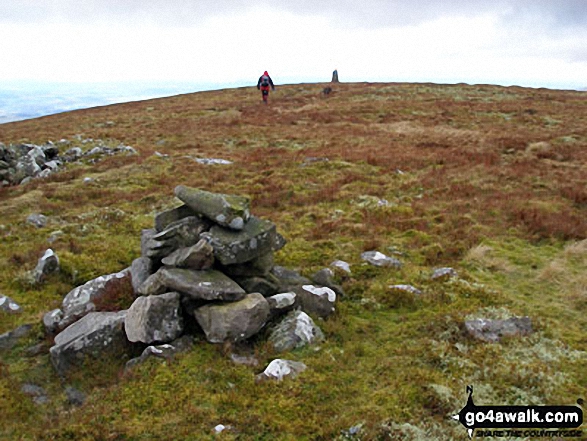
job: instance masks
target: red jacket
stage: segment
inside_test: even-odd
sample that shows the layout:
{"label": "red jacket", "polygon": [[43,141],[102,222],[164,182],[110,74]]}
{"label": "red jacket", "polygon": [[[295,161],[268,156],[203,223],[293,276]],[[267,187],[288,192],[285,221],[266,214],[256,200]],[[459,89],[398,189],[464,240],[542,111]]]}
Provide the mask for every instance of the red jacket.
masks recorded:
{"label": "red jacket", "polygon": [[261,77],[260,76],[257,84],[257,88],[261,90],[262,84],[266,79],[267,84],[268,85],[263,87],[269,87],[269,86],[273,89],[271,90],[275,90],[274,84],[273,84],[272,80],[267,71],[265,71],[263,75]]}

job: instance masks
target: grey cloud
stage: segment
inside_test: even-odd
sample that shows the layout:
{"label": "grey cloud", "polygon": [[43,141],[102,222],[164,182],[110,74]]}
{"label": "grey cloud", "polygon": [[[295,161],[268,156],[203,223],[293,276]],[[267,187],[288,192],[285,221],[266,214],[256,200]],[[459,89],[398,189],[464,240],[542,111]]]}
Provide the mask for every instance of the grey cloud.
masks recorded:
{"label": "grey cloud", "polygon": [[42,2],[35,0],[1,0],[0,5],[0,21],[34,22],[55,19],[86,22],[95,20],[132,21],[150,21],[165,25],[192,25],[207,17],[220,14],[232,14],[257,6],[261,7],[268,6],[298,14],[326,16],[343,26],[365,27],[369,28],[393,25],[413,25],[436,17],[460,15],[471,16],[483,13],[495,13],[503,16],[506,21],[515,22],[529,16],[537,17],[552,26],[569,27],[587,24],[587,8],[584,0],[388,0],[289,0],[274,1],[262,0],[241,1],[235,0],[57,0]]}

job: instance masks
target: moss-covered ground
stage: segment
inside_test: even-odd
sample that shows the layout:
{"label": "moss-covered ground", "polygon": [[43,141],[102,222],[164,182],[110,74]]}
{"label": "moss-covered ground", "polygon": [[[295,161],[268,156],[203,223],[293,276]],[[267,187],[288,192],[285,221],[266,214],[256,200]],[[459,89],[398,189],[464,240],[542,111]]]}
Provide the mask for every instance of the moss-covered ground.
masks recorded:
{"label": "moss-covered ground", "polygon": [[[139,156],[110,156],[99,161],[74,164],[48,178],[0,190],[0,291],[24,307],[22,314],[0,314],[0,334],[25,323],[36,323],[34,330],[11,351],[0,353],[0,439],[116,440],[197,440],[466,439],[466,431],[448,417],[465,406],[465,385],[474,384],[476,404],[572,404],[587,396],[587,106],[586,93],[513,87],[418,84],[337,84],[328,98],[321,94],[322,84],[281,85],[266,108],[254,88],[213,91],[83,110],[0,125],[0,143],[68,141],[87,150],[96,140],[131,145]],[[332,318],[319,323],[327,338],[323,344],[279,356],[304,362],[309,368],[294,381],[255,383],[254,377],[276,354],[262,341],[257,345],[258,368],[232,364],[222,348],[199,341],[192,350],[167,363],[149,362],[121,376],[124,360],[102,360],[62,382],[52,370],[48,355],[29,356],[26,349],[40,341],[49,346],[39,323],[44,313],[58,306],[70,289],[97,276],[122,270],[140,255],[140,230],[151,227],[155,213],[177,204],[172,191],[177,184],[251,197],[253,214],[272,220],[289,242],[276,256],[277,263],[310,275],[338,258],[351,263],[352,276],[339,278],[346,292]],[[490,345],[472,339],[464,333],[463,321],[472,317],[504,317],[528,314],[536,333]],[[61,273],[34,287],[26,276],[47,247],[53,248],[61,260]],[[401,259],[402,270],[372,267],[360,261],[360,253],[375,249]],[[51,404],[37,405],[19,390],[24,382],[39,384],[49,392]],[[66,404],[64,385],[72,385],[89,394],[84,405],[75,409]],[[455,267],[459,278],[438,282],[429,280],[434,267]],[[416,297],[390,291],[389,284],[414,284],[423,293]],[[48,216],[49,224],[40,230],[24,221],[34,211]],[[223,158],[234,162],[230,165],[201,165],[194,158]],[[133,299],[113,296],[111,306],[124,307]],[[217,423],[231,427],[220,434],[213,433]]]}

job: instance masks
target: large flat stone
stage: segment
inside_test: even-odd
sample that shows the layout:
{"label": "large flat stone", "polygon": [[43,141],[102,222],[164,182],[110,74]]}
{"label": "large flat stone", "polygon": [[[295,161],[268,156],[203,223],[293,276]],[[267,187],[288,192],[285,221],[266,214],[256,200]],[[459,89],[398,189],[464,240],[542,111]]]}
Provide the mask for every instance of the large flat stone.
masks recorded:
{"label": "large flat stone", "polygon": [[59,374],[64,374],[74,367],[80,366],[88,356],[93,357],[100,357],[106,352],[113,354],[120,354],[126,351],[128,343],[123,328],[126,311],[118,312],[92,312],[67,328],[55,337],[55,344],[50,350],[51,361]]}
{"label": "large flat stone", "polygon": [[132,304],[127,313],[125,320],[125,330],[127,337],[130,342],[140,342],[149,344],[157,342],[171,342],[180,336],[183,330],[183,321],[180,311],[180,295],[176,292],[172,292],[154,296],[138,297]]}
{"label": "large flat stone", "polygon": [[242,299],[246,293],[237,283],[219,271],[213,270],[195,271],[197,270],[174,268],[163,268],[159,271],[161,283],[169,290],[179,292],[192,298],[198,300],[221,301],[236,301]]}
{"label": "large flat stone", "polygon": [[189,207],[197,213],[211,220],[219,225],[236,230],[241,230],[249,219],[250,215],[249,207],[250,203],[249,199],[241,196],[213,193],[198,189],[184,186],[179,186],[175,188],[175,195]]}
{"label": "large flat stone", "polygon": [[221,305],[206,305],[196,309],[194,315],[198,323],[205,332],[207,340],[212,343],[221,343],[225,341],[235,341],[244,340],[256,334],[266,323],[270,315],[269,306],[265,298],[259,293],[248,294],[244,299],[237,302],[223,304]]}
{"label": "large flat stone", "polygon": [[198,270],[210,269],[214,262],[214,251],[211,245],[206,240],[202,239],[199,242],[192,246],[179,248],[166,257],[162,259],[162,264],[168,266],[173,266],[183,268],[188,268]]}
{"label": "large flat stone", "polygon": [[154,225],[156,231],[159,232],[163,231],[169,224],[190,216],[194,216],[196,213],[190,208],[186,205],[181,205],[181,206],[159,213],[155,216]]}
{"label": "large flat stone", "polygon": [[250,261],[273,251],[276,240],[276,227],[272,222],[252,216],[245,225],[242,231],[235,231],[225,228],[217,226],[212,227],[209,232],[203,233],[201,236],[211,244],[214,249],[214,257],[223,265],[239,264]]}

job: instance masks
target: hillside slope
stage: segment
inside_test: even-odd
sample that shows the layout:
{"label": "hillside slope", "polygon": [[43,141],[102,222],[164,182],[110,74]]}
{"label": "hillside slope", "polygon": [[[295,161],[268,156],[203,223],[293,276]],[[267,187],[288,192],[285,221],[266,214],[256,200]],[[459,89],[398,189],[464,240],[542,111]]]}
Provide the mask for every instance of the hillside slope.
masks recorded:
{"label": "hillside slope", "polygon": [[[448,417],[465,406],[465,385],[474,384],[477,404],[572,404],[587,395],[587,186],[587,103],[585,93],[511,87],[419,84],[338,84],[328,97],[321,95],[322,84],[281,85],[264,108],[255,88],[213,91],[84,110],[0,125],[0,143],[41,143],[65,139],[85,150],[99,142],[131,145],[139,156],[115,156],[68,165],[65,170],[24,185],[0,188],[0,292],[23,306],[22,314],[0,314],[0,334],[26,323],[36,323],[35,331],[11,350],[3,352],[0,364],[0,439],[213,439],[216,424],[230,426],[219,439],[334,439],[360,424],[359,439],[466,439],[466,431]],[[166,364],[147,363],[123,378],[117,374],[124,362],[109,360],[62,383],[51,368],[40,321],[74,287],[94,277],[123,269],[140,254],[140,230],[151,227],[155,213],[178,204],[172,190],[179,184],[251,197],[253,212],[274,222],[289,242],[276,256],[277,262],[308,276],[339,258],[351,264],[352,276],[340,280],[346,293],[334,317],[320,323],[327,340],[319,347],[293,351],[284,357],[305,362],[309,369],[295,380],[255,385],[254,376],[276,355],[261,341],[258,346],[259,368],[232,364],[221,348],[201,342],[193,350]],[[472,317],[505,318],[511,316],[530,316],[535,333],[490,344],[475,340],[465,333],[463,321]],[[28,284],[26,275],[49,245],[60,256],[62,271],[37,287]],[[359,256],[370,249],[400,258],[402,270],[369,266]],[[37,405],[20,391],[24,382],[40,383],[50,394],[51,404]],[[73,385],[89,395],[83,406],[74,409],[65,404],[65,385]],[[460,276],[442,283],[429,280],[433,269],[451,265]],[[50,221],[40,230],[24,222],[30,213],[43,213]],[[423,292],[416,297],[388,289],[393,284],[412,284]],[[195,158],[222,158],[233,162],[227,165],[205,165]],[[27,348],[40,342],[45,349],[39,356],[27,356]],[[111,300],[125,307],[126,298]]]}

